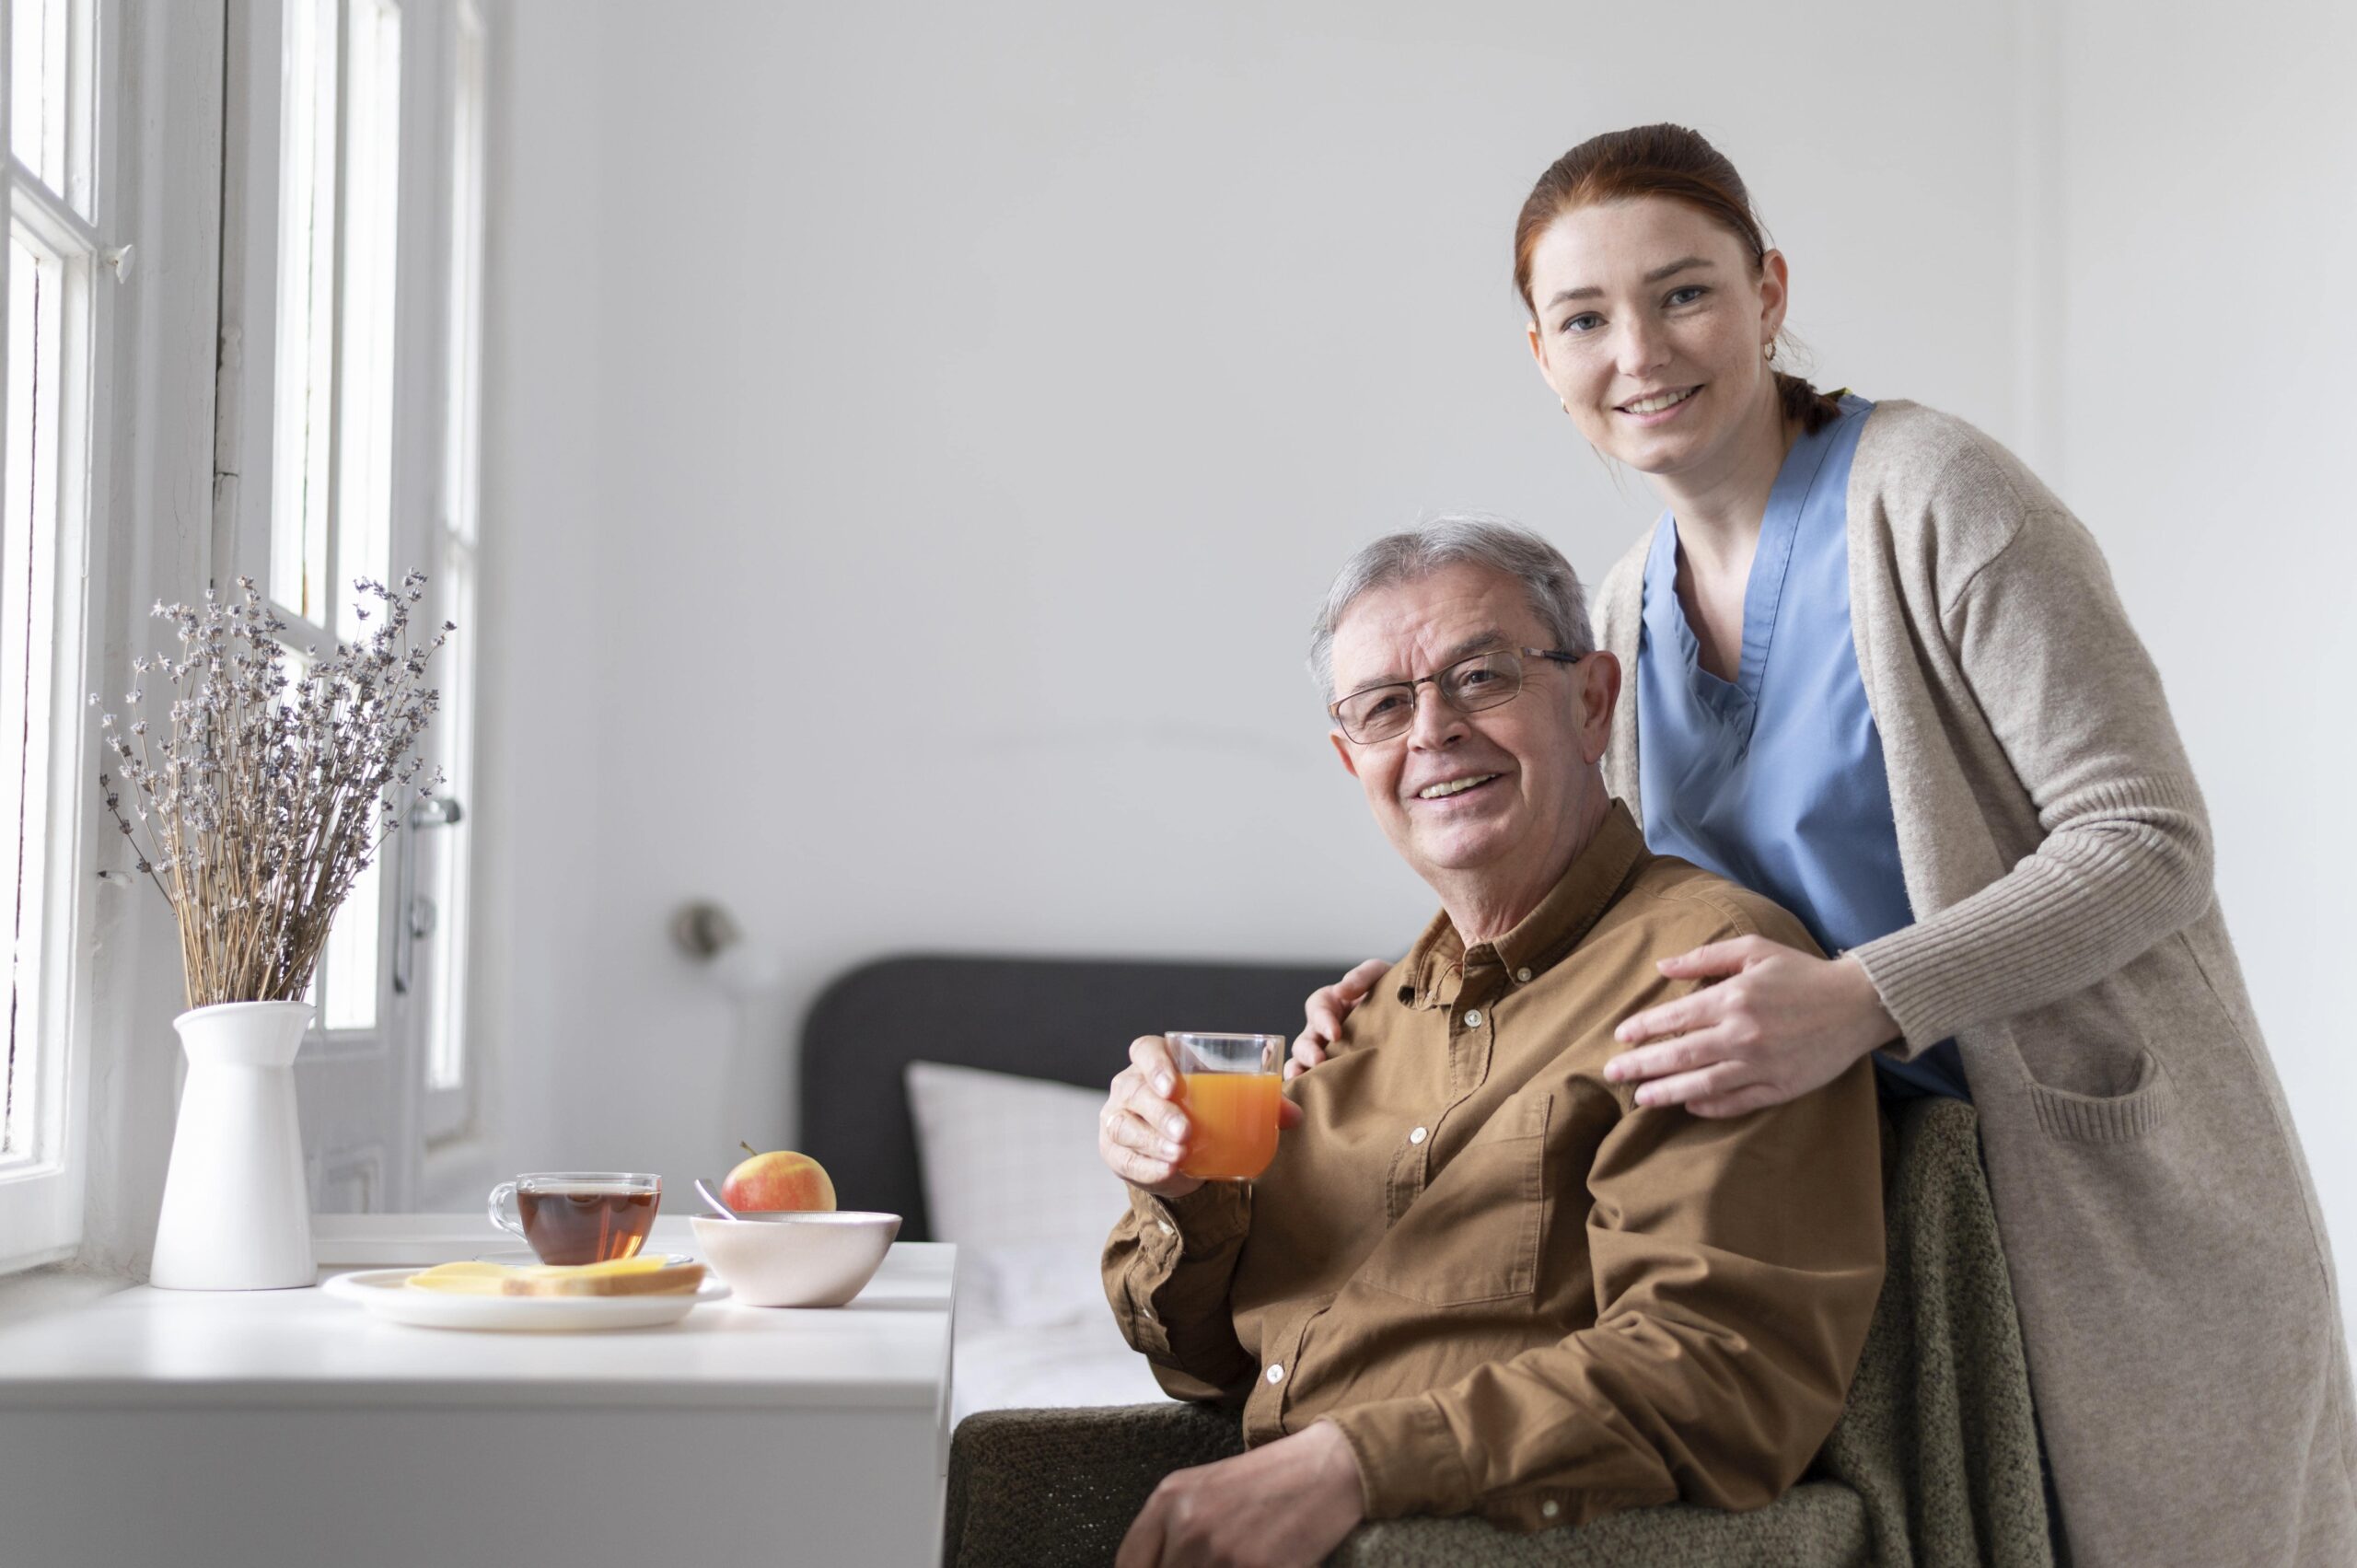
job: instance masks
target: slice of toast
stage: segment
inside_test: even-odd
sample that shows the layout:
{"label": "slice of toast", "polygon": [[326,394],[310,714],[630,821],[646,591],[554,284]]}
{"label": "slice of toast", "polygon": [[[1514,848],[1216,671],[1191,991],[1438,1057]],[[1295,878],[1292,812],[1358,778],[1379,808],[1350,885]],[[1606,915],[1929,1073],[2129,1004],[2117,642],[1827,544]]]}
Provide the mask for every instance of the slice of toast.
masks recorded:
{"label": "slice of toast", "polygon": [[448,1294],[518,1296],[625,1296],[693,1293],[702,1283],[706,1268],[701,1263],[668,1264],[647,1259],[644,1266],[619,1271],[605,1265],[586,1265],[576,1269],[545,1265],[519,1268],[472,1262],[439,1265],[412,1275],[403,1282],[403,1287],[432,1290]]}

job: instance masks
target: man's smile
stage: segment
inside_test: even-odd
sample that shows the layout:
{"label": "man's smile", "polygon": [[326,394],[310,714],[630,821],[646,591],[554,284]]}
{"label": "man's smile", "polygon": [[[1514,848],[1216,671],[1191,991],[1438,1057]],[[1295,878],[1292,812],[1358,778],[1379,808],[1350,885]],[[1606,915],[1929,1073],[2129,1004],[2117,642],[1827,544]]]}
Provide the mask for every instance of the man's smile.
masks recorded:
{"label": "man's smile", "polygon": [[1427,784],[1416,792],[1414,798],[1423,801],[1434,801],[1450,799],[1480,789],[1503,775],[1495,772],[1478,772],[1465,774]]}

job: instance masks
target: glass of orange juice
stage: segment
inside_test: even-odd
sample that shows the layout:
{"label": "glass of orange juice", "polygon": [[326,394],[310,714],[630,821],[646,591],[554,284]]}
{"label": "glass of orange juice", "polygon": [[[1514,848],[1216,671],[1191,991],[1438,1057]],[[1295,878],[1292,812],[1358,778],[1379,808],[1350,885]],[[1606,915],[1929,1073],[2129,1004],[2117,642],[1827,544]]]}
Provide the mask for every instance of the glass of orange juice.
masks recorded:
{"label": "glass of orange juice", "polygon": [[1277,1141],[1282,1064],[1288,1044],[1283,1035],[1167,1032],[1179,1077],[1178,1098],[1192,1129],[1179,1168],[1183,1174],[1205,1180],[1242,1180],[1260,1176],[1272,1159]]}

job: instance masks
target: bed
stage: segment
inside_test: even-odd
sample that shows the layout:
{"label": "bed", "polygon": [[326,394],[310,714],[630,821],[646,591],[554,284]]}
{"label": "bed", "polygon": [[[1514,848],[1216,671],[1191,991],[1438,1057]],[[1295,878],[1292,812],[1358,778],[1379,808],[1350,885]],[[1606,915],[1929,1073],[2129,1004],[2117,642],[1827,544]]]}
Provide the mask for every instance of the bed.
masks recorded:
{"label": "bed", "polygon": [[901,1214],[903,1240],[952,1240],[960,1246],[952,1419],[989,1409],[1134,1404],[1163,1398],[1144,1361],[1120,1339],[1098,1284],[1097,1255],[1125,1199],[1122,1186],[1096,1156],[1096,1115],[1134,1036],[1178,1028],[1292,1033],[1299,1026],[1303,998],[1349,967],[1343,961],[1290,965],[911,954],[870,961],[838,977],[815,1000],[803,1027],[799,1064],[802,1145],[831,1173],[842,1206]]}

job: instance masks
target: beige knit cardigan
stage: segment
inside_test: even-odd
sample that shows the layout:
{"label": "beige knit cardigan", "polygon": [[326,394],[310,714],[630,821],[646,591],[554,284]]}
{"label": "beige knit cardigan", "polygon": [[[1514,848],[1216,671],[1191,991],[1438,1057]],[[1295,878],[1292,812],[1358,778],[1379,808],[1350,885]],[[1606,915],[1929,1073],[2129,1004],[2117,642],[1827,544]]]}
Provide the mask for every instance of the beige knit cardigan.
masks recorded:
{"label": "beige knit cardigan", "polygon": [[[2089,533],[2014,456],[1964,422],[1914,404],[1887,401],[1868,414],[1848,484],[1849,578],[1856,658],[1885,751],[1903,870],[1916,923],[1853,950],[1904,1032],[1895,1055],[1956,1038],[1981,1119],[1984,1153],[2068,1540],[2077,1568],[2357,1563],[2357,1417],[2332,1266],[2317,1199],[2214,896],[2208,819],[2159,683]],[[1606,761],[1610,788],[1641,814],[1635,682],[1647,534],[1612,570],[1600,588],[1601,637],[1628,672]]]}

